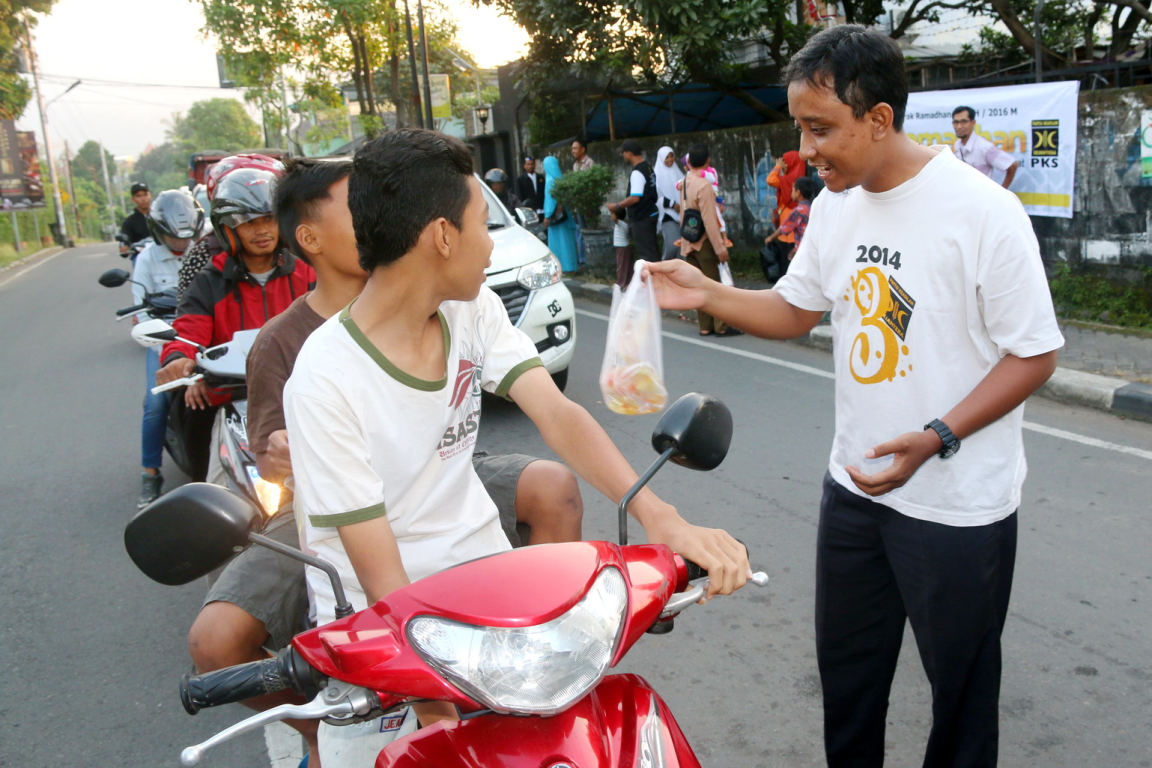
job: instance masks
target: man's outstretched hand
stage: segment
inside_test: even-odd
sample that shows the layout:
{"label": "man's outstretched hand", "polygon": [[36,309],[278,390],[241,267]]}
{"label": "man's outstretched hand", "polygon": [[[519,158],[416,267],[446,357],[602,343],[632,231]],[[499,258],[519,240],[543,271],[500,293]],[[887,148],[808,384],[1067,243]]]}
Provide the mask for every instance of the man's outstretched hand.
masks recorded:
{"label": "man's outstretched hand", "polygon": [[706,302],[708,285],[713,282],[695,267],[680,259],[674,259],[660,262],[647,262],[642,265],[642,277],[652,283],[660,308],[672,310],[689,310],[702,308]]}

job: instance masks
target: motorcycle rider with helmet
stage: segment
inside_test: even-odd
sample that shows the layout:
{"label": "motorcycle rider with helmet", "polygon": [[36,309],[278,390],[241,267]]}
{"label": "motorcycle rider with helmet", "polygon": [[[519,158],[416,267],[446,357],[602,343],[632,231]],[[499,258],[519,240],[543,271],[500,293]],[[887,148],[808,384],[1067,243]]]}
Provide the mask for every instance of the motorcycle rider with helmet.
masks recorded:
{"label": "motorcycle rider with helmet", "polygon": [[501,168],[492,168],[486,172],[483,178],[485,182],[509,212],[515,211],[516,208],[520,206],[520,202],[511,191],[508,186],[508,176]]}
{"label": "motorcycle rider with helmet", "polygon": [[[279,177],[285,168],[280,161],[261,154],[252,153],[235,155],[224,158],[209,168],[202,191],[209,203],[204,207],[209,208],[220,180],[229,173],[240,168],[252,168],[269,171]],[[180,270],[178,289],[179,295],[183,295],[195,276],[221,249],[221,243],[212,231],[189,249]]]}
{"label": "motorcycle rider with helmet", "polygon": [[[203,225],[204,212],[189,194],[178,190],[167,190],[159,194],[151,204],[146,223],[154,242],[141,251],[134,264],[132,290],[134,303],[143,304],[145,295],[176,288],[182,259],[191,242]],[[152,347],[146,353],[146,390],[143,405],[142,440],[142,483],[137,507],[143,508],[160,496],[163,480],[161,472],[163,445],[170,402],[169,393],[151,394],[160,365],[159,349]]]}
{"label": "motorcycle rider with helmet", "polygon": [[[277,224],[272,214],[272,203],[277,174],[256,168],[239,168],[225,175],[214,188],[210,218],[221,249],[198,271],[180,300],[174,325],[180,337],[207,348],[230,341],[237,331],[257,329],[311,289],[316,278],[312,268],[281,247]],[[220,426],[217,411],[230,395],[211,391],[202,381],[184,390],[183,405],[179,416],[193,469],[193,479],[223,483],[223,474],[218,455],[208,447],[215,444]],[[195,366],[196,348],[182,341],[171,341],[163,346],[156,382],[160,385],[191,375]]]}

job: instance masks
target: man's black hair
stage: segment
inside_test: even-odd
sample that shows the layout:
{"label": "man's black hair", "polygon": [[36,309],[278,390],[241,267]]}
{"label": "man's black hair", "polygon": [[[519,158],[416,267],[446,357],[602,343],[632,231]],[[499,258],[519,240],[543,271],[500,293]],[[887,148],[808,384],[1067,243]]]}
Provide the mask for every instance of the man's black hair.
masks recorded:
{"label": "man's black hair", "polygon": [[952,116],[955,117],[959,113],[964,112],[968,112],[968,119],[974,121],[976,117],[974,109],[968,106],[960,106],[953,110]]}
{"label": "man's black hair", "polygon": [[295,234],[299,225],[315,216],[320,204],[330,199],[330,187],[351,173],[352,163],[347,161],[326,161],[313,158],[289,158],[284,160],[285,170],[277,183],[273,204],[273,212],[276,217],[282,243],[294,254],[306,263],[311,263],[306,252],[300,247]]}
{"label": "man's black hair", "polygon": [[909,89],[903,56],[894,41],[885,34],[856,25],[840,25],[817,33],[791,60],[782,75],[785,85],[803,81],[815,87],[830,87],[842,102],[852,108],[854,117],[859,120],[879,103],[887,103],[893,109],[893,128],[902,131]]}
{"label": "man's black hair", "polygon": [[573,142],[579,144],[582,148],[587,149],[587,141],[583,136],[579,135],[574,138]]}
{"label": "man's black hair", "polygon": [[634,155],[642,157],[644,156],[644,151],[640,142],[634,139],[626,139],[619,148],[619,153],[628,152]]}
{"label": "man's black hair", "polygon": [[706,167],[710,159],[710,151],[708,146],[702,143],[698,143],[691,146],[688,151],[688,162],[694,168],[701,169]]}
{"label": "man's black hair", "polygon": [[455,138],[435,131],[423,129],[403,129],[388,132],[364,144],[355,154],[349,184],[349,203],[358,247],[360,266],[367,271],[393,263],[411,250],[428,224],[441,217],[460,230],[471,193],[468,182],[473,173],[473,157],[467,145]]}
{"label": "man's black hair", "polygon": [[806,176],[798,177],[794,182],[794,187],[800,194],[804,200],[809,201],[813,200],[816,195],[819,191],[819,185],[813,178]]}

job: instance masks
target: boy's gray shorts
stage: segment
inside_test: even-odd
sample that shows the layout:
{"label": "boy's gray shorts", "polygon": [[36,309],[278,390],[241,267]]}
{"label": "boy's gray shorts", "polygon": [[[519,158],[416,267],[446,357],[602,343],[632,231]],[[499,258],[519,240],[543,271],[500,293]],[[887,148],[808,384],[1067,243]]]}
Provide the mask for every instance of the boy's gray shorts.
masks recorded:
{"label": "boy's gray shorts", "polygon": [[[308,621],[309,604],[304,574],[306,565],[254,544],[229,562],[209,589],[203,605],[219,601],[228,602],[236,605],[263,623],[270,635],[265,646],[272,652],[287,647],[294,636],[310,628]],[[514,547],[520,543],[516,530],[515,496],[518,480],[525,467],[537,458],[521,454],[490,456],[483,452],[475,452],[473,459],[474,468],[498,508],[502,527]],[[271,538],[295,548],[300,548],[294,513],[289,504],[274,517],[263,533]]]}

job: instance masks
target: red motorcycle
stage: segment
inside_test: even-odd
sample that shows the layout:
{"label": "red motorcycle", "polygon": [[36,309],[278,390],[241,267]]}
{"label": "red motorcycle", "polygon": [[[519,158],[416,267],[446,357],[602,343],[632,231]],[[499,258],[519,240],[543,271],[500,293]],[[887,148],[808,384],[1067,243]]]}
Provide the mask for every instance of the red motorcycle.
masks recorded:
{"label": "red motorcycle", "polygon": [[[182,765],[197,765],[206,749],[245,732],[282,719],[321,719],[333,725],[347,725],[399,711],[422,701],[449,701],[458,708],[460,720],[440,722],[392,742],[376,757],[375,768],[522,766],[526,768],[692,768],[700,765],[671,711],[649,683],[635,674],[607,675],[644,633],[665,634],[673,629],[675,616],[706,594],[707,575],[663,545],[627,545],[627,505],[666,461],[708,471],[724,460],[733,426],[727,406],[708,396],[692,392],[669,408],[654,431],[653,444],[660,456],[619,504],[621,543],[585,542],[528,547],[464,563],[397,590],[366,610],[352,614],[332,566],[255,533],[263,519],[251,501],[214,485],[190,484],[166,495],[135,517],[124,532],[129,555],[149,577],[166,584],[184,584],[215,569],[252,542],[261,544],[325,570],[332,579],[342,618],[297,636],[277,657],[183,679],[180,694],[188,712],[290,688],[311,700],[305,705],[282,705],[248,718],[181,754]],[[768,577],[757,572],[751,582],[765,587]]]}

